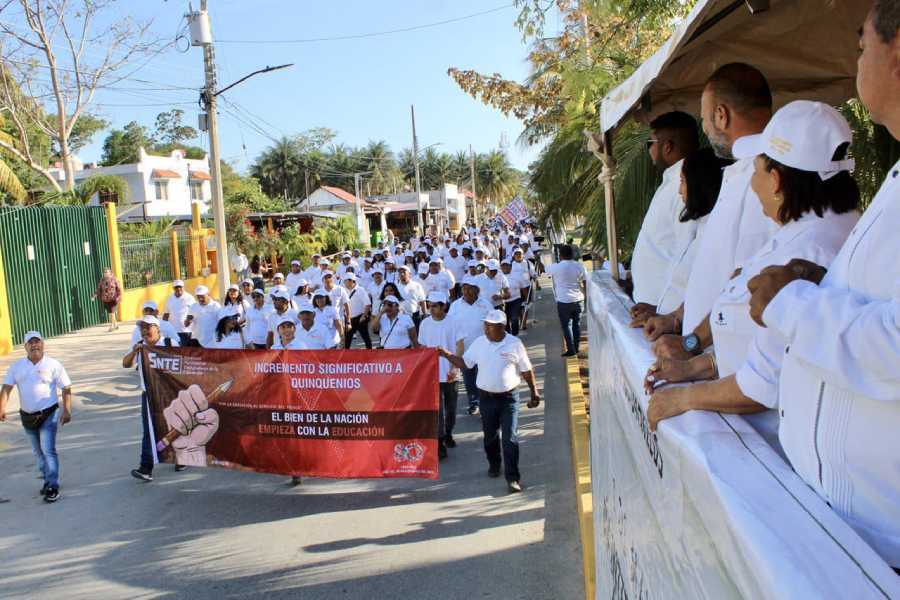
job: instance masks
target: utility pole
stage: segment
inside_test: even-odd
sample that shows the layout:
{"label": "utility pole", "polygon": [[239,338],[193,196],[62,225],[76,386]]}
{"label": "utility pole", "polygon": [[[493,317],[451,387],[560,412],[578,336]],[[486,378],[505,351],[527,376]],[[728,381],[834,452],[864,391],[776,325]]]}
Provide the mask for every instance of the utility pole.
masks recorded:
{"label": "utility pole", "polygon": [[364,212],[362,204],[363,200],[360,194],[360,176],[364,173],[354,173],[354,186],[356,199],[355,206],[356,225],[359,232],[359,241],[368,247],[370,241],[366,239],[365,231],[366,229],[364,220],[365,218]]}
{"label": "utility pole", "polygon": [[476,228],[479,226],[478,212],[477,207],[476,184],[475,159],[471,143],[470,146],[470,165],[471,189],[473,197],[473,217]]}
{"label": "utility pole", "polygon": [[[216,237],[216,257],[220,298],[225,298],[230,282],[230,269],[227,246],[224,205],[220,166],[220,154],[217,124],[216,103],[216,79],[214,49],[211,41],[203,45],[204,57],[205,81],[206,85],[203,97],[204,107],[206,111],[210,148],[210,167],[212,203]],[[200,13],[207,13],[207,0],[200,0]]]}
{"label": "utility pole", "polygon": [[416,194],[417,216],[419,235],[424,235],[424,226],[422,213],[422,209],[420,205],[421,185],[418,151],[418,146],[416,132],[414,106],[411,104],[412,131],[413,139],[413,155],[415,172]]}

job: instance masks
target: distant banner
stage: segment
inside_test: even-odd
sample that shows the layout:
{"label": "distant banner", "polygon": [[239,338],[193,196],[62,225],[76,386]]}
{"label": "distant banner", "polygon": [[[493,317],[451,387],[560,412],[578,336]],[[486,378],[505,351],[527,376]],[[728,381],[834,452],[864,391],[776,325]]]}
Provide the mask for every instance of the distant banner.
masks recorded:
{"label": "distant banner", "polygon": [[511,226],[527,219],[529,215],[527,208],[523,201],[520,197],[516,197],[503,208],[498,214],[499,219],[503,221],[506,225]]}
{"label": "distant banner", "polygon": [[153,444],[160,461],[193,466],[217,466],[296,476],[302,475],[341,478],[380,478],[403,477],[437,479],[438,357],[434,349],[401,350],[253,351],[155,347],[142,349],[142,373],[150,398]]}

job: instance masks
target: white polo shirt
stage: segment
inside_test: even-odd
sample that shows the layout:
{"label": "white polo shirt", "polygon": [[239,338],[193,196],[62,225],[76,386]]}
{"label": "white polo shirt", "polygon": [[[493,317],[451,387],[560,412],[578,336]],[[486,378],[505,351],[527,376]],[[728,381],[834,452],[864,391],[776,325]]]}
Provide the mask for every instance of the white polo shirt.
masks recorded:
{"label": "white polo shirt", "polygon": [[900,375],[900,239],[897,226],[900,221],[900,161],[890,169],[886,180],[839,252],[820,285],[798,280],[784,287],[764,311],[763,318],[768,327],[776,329],[789,341],[782,367],[779,389],[780,442],[795,471],[893,567],[900,567]]}
{"label": "white polo shirt", "polygon": [[466,272],[466,268],[467,260],[458,252],[456,258],[449,256],[445,259],[444,264],[445,269],[451,272],[457,282],[461,281]]}
{"label": "white polo shirt", "polygon": [[696,225],[696,231],[694,237],[682,241],[684,245],[679,251],[676,258],[670,265],[662,291],[658,299],[650,304],[657,305],[657,314],[667,314],[672,312],[684,303],[685,292],[702,235],[708,220],[708,214],[694,221]]}
{"label": "white polo shirt", "polygon": [[510,296],[509,301],[514,301],[523,298],[521,290],[530,287],[530,281],[523,270],[515,271],[511,270],[509,274],[504,274],[508,281]]}
{"label": "white polo shirt", "polygon": [[477,338],[483,335],[483,318],[493,308],[490,304],[479,297],[474,303],[470,304],[462,297],[451,303],[448,316],[454,320],[457,341],[463,340],[464,349],[468,349]]}
{"label": "white polo shirt", "polygon": [[[420,324],[418,335],[418,342],[425,346],[435,348],[443,348],[451,354],[455,353],[456,335],[453,320],[446,314],[442,320],[436,321],[431,315],[424,319]],[[443,383],[448,382],[448,375],[453,366],[446,358],[439,357],[439,381]]]}
{"label": "white polo shirt", "polygon": [[285,312],[280,314],[272,308],[268,316],[267,327],[267,333],[272,333],[275,340],[279,339],[277,328],[279,322],[285,317],[289,318],[297,325],[299,318],[296,310],[288,308]]}
{"label": "white polo shirt", "polygon": [[177,332],[190,332],[190,327],[184,327],[184,322],[188,315],[190,307],[196,303],[195,298],[187,292],[183,292],[181,297],[177,297],[173,294],[167,299],[161,314],[168,314],[169,318],[167,320]]}
{"label": "white polo shirt", "polygon": [[500,342],[492,342],[484,335],[478,337],[464,353],[463,358],[468,368],[478,367],[478,374],[476,380],[476,384],[479,389],[492,393],[501,393],[514,390],[522,382],[520,373],[530,371],[532,366],[523,343],[516,337],[507,333]]}
{"label": "white polo shirt", "polygon": [[30,413],[38,412],[48,408],[58,403],[57,391],[71,386],[71,381],[65,369],[59,361],[45,355],[37,364],[32,363],[27,357],[19,360],[12,364],[6,374],[3,385],[15,385],[18,390],[21,410]]}
{"label": "white polo shirt", "polygon": [[684,205],[679,192],[681,171],[683,160],[679,160],[663,172],[662,181],[654,194],[644,219],[635,244],[631,265],[632,278],[634,285],[633,297],[636,302],[654,304],[662,293],[671,267],[696,233],[696,221],[680,222],[679,217]]}
{"label": "white polo shirt", "polygon": [[357,283],[357,285],[353,290],[348,292],[348,298],[350,317],[354,318],[362,315],[366,307],[372,304],[371,299],[367,291]]}
{"label": "white polo shirt", "polygon": [[400,304],[401,311],[408,315],[412,315],[419,311],[420,307],[419,303],[426,301],[426,295],[423,287],[420,281],[410,279],[409,283],[404,284],[397,280],[396,285],[403,299]]}
{"label": "white polo shirt", "polygon": [[683,334],[691,333],[711,311],[713,303],[737,267],[750,259],[774,234],[777,228],[773,221],[764,215],[759,199],[749,185],[754,171],[754,158],[737,161],[724,169],[722,183],[717,202],[710,215],[698,248],[685,294],[683,328]]}
{"label": "white polo shirt", "polygon": [[247,310],[245,317],[246,321],[245,332],[245,339],[247,343],[260,344],[265,344],[269,327],[269,320],[271,316],[275,311],[269,306],[264,305],[262,309],[258,309],[252,304]]}
{"label": "white polo shirt", "polygon": [[[494,306],[499,306],[503,304],[504,300],[500,297],[502,289],[509,288],[509,282],[504,274],[498,271],[492,279],[486,272],[478,282],[480,290],[479,297],[483,298]],[[498,298],[493,297],[498,295]]]}
{"label": "white polo shirt", "polygon": [[284,285],[288,288],[289,294],[294,295],[299,287],[299,280],[306,279],[304,271],[301,271],[297,273],[289,272],[286,276]]}
{"label": "white polo shirt", "polygon": [[332,347],[334,344],[331,334],[319,324],[314,323],[312,327],[307,331],[302,324],[298,322],[295,333],[295,340],[299,340],[309,349],[326,349]]}
{"label": "white polo shirt", "polygon": [[586,277],[586,271],[584,266],[580,263],[570,260],[564,260],[547,266],[546,271],[552,278],[555,298],[557,303],[569,303],[580,302],[585,299],[581,287],[581,283]]}
{"label": "white polo shirt", "polygon": [[410,342],[408,330],[414,328],[414,324],[410,316],[399,311],[397,316],[392,322],[385,313],[380,317],[379,326],[379,330],[381,347],[385,349],[404,349],[409,348]]}
{"label": "white polo shirt", "polygon": [[349,299],[347,290],[341,285],[335,285],[331,290],[327,290],[332,305],[343,320],[343,306],[348,303]]}
{"label": "white polo shirt", "polygon": [[343,322],[343,318],[338,313],[334,306],[327,305],[320,309],[316,306],[315,313],[315,323],[327,331],[328,348],[333,348],[340,342],[341,338],[334,321]]}
{"label": "white polo shirt", "polygon": [[218,312],[221,306],[217,301],[211,300],[204,306],[198,302],[194,304],[189,308],[188,315],[192,316],[193,320],[191,324],[191,337],[199,341],[201,347],[209,347],[214,339],[216,327],[218,323]]}
{"label": "white polo shirt", "polygon": [[422,282],[426,295],[436,291],[447,294],[454,288],[456,281],[452,273],[445,269],[435,274],[429,274],[427,278]]}

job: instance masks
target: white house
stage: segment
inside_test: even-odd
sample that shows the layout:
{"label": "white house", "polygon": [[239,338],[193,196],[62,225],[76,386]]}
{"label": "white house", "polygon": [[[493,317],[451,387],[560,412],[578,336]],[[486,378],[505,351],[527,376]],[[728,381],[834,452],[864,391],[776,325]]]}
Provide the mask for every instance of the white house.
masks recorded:
{"label": "white house", "polygon": [[[312,193],[306,199],[299,202],[296,210],[303,211],[330,211],[347,214],[354,217],[361,241],[368,243],[369,231],[369,226],[365,216],[366,210],[366,204],[354,195],[340,188],[329,186],[321,186]],[[360,209],[357,213],[357,205],[360,205]]]}
{"label": "white house", "polygon": [[[127,199],[94,196],[88,204],[95,205],[109,201],[117,202],[122,221],[150,221],[165,217],[183,219],[190,219],[192,202],[201,202],[201,212],[208,211],[211,195],[208,157],[200,159],[186,159],[183,150],[175,149],[167,156],[150,155],[140,147],[138,162],[105,167],[82,166],[78,160],[73,161],[76,184],[94,175],[112,175],[120,177],[128,183],[129,191]],[[61,183],[65,181],[65,171],[58,164],[49,170]]]}

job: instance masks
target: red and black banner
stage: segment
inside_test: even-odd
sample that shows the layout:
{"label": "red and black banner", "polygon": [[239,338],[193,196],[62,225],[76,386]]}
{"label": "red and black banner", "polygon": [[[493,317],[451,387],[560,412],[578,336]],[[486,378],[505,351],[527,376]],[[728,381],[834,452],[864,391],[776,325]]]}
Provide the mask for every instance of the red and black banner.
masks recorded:
{"label": "red and black banner", "polygon": [[345,478],[408,477],[438,479],[437,449],[438,390],[438,355],[434,349],[390,350],[265,351],[154,347],[141,350],[142,374],[150,401],[154,445],[160,461],[196,466],[217,466],[288,475]]}

